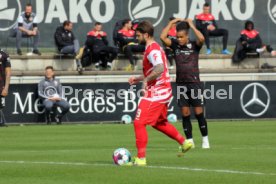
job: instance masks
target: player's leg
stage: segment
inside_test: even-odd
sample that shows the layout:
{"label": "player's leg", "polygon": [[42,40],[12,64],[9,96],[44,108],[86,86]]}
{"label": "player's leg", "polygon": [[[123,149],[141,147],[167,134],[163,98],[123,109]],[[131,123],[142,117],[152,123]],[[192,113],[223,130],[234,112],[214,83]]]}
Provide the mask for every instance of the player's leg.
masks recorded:
{"label": "player's leg", "polygon": [[126,70],[132,71],[133,70],[134,70],[135,63],[135,59],[134,58],[132,49],[133,45],[127,45],[126,47],[125,45],[124,51],[125,55],[129,60],[130,64],[127,68],[126,66]]}
{"label": "player's leg", "polygon": [[195,116],[198,122],[198,123],[202,137],[202,148],[210,148],[208,137],[208,128],[206,119],[203,112],[203,107],[194,107]]}
{"label": "player's leg", "polygon": [[[167,104],[159,104],[161,103],[157,104],[162,108],[160,116],[157,121],[155,125],[152,126],[152,127],[168,136],[176,141],[181,145],[184,143],[185,139],[178,131],[174,126],[169,123],[168,124],[167,115],[167,111],[168,109]],[[163,105],[163,109],[162,107]]]}
{"label": "player's leg", "polygon": [[205,39],[205,43],[207,48],[206,54],[208,54],[208,55],[212,53],[212,52],[210,48],[210,40],[209,36],[210,38],[209,32],[206,27],[205,29],[204,27],[204,29],[200,30],[203,35]]}
{"label": "player's leg", "polygon": [[192,143],[194,149],[195,146],[193,138],[192,129],[192,125],[190,117],[191,112],[190,111],[190,107],[186,105],[187,106],[182,106],[181,110],[182,118],[182,125],[184,132],[185,135],[187,140],[191,143]]}
{"label": "player's leg", "polygon": [[192,145],[190,142],[186,141],[185,140],[185,139],[174,126],[169,123],[167,119],[167,114],[168,108],[167,104],[160,104],[158,105],[162,107],[163,106],[161,113],[155,125],[152,127],[163,133],[174,140],[178,142],[180,146],[179,148],[180,152],[178,155],[183,157],[183,153],[187,152],[191,147],[192,149]]}
{"label": "player's leg", "polygon": [[43,101],[44,108],[45,106],[45,110],[46,120],[47,124],[51,124],[51,117],[50,113],[53,107],[54,103],[53,101],[46,99]]}
{"label": "player's leg", "polygon": [[137,157],[134,162],[135,165],[142,166],[146,165],[146,150],[148,139],[147,131],[146,129],[146,125],[149,125],[154,126],[158,120],[161,114],[164,109],[163,108],[164,104],[153,102],[146,100],[142,99],[139,105],[134,122],[134,124],[136,140],[137,153]]}
{"label": "player's leg", "polygon": [[18,55],[22,55],[21,47],[23,34],[22,31],[21,31],[18,29],[16,29],[16,43],[17,53]]}
{"label": "player's leg", "polygon": [[66,101],[62,99],[63,100],[58,101],[54,104],[56,104],[56,106],[60,107],[62,111],[61,113],[56,115],[55,120],[56,118],[56,123],[59,124],[63,123],[62,122],[62,117],[68,112],[70,108],[70,104]]}
{"label": "player's leg", "polygon": [[74,54],[75,52],[74,45],[70,45],[63,47],[60,52],[60,53],[65,54]]}
{"label": "player's leg", "polygon": [[109,61],[111,64],[113,60],[117,57],[118,53],[119,52],[117,48],[109,46],[108,45],[107,50],[110,55]]}
{"label": "player's leg", "polygon": [[211,37],[212,36],[221,36],[223,37],[222,41],[223,43],[223,47],[222,54],[232,54],[227,50],[228,36],[228,30],[224,29],[217,29],[213,31],[212,31],[209,33]]}
{"label": "player's leg", "polygon": [[1,96],[0,97],[0,127],[4,127],[8,126],[5,124],[6,122],[4,114],[2,111],[5,106],[5,97]]}
{"label": "player's leg", "polygon": [[179,95],[178,99],[177,100],[178,105],[181,109],[182,119],[182,124],[185,136],[186,136],[186,139],[194,145],[192,131],[192,126],[190,118],[190,113],[191,115],[190,108],[190,104],[191,92],[188,84],[178,84],[178,87],[183,87],[186,89],[186,93],[184,94]]}
{"label": "player's leg", "polygon": [[38,30],[37,33],[35,36],[33,36],[34,41],[33,39],[33,52],[36,54],[41,55],[41,54],[38,49],[38,46],[40,37],[40,33]]}
{"label": "player's leg", "polygon": [[146,148],[148,140],[148,137],[146,127],[148,119],[148,118],[150,115],[148,112],[151,102],[146,100],[141,100],[141,102],[140,102],[137,110],[136,115],[134,122],[134,127],[136,140],[137,156],[140,159],[142,159],[146,157]]}
{"label": "player's leg", "polygon": [[203,88],[202,84],[196,84],[196,83],[191,86],[192,89],[193,87],[195,95],[196,98],[191,100],[191,104],[193,107],[195,116],[198,122],[199,127],[202,137],[202,148],[209,148],[208,131],[207,123],[206,119],[204,115],[204,110],[203,108],[204,102],[203,102],[204,100],[202,96]]}

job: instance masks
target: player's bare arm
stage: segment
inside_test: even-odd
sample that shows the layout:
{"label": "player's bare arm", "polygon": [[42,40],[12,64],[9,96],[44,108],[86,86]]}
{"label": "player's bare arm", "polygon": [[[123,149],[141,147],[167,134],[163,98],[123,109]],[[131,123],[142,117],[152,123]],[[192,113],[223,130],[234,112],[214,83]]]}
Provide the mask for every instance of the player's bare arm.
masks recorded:
{"label": "player's bare arm", "polygon": [[2,89],[2,94],[1,95],[5,97],[6,95],[7,97],[9,89],[11,74],[11,68],[9,67],[8,66],[5,70],[6,75],[5,86],[3,90]]}
{"label": "player's bare arm", "polygon": [[168,35],[169,30],[171,29],[173,25],[180,21],[183,21],[183,19],[179,18],[177,18],[173,20],[168,23],[168,24],[162,32],[160,38],[165,44],[165,45],[169,47],[170,45],[171,47],[172,42],[171,44],[171,39],[170,39],[167,37]]}
{"label": "player's bare arm", "polygon": [[145,82],[149,82],[154,80],[158,78],[164,71],[164,65],[162,64],[156,64],[158,65],[154,66],[154,68],[152,72],[144,79]]}
{"label": "player's bare arm", "polygon": [[144,76],[142,75],[140,76],[134,76],[130,77],[128,81],[130,85],[134,85],[138,83],[139,83],[139,82],[144,80]]}
{"label": "player's bare arm", "polygon": [[197,39],[196,43],[197,43],[198,46],[202,46],[204,44],[205,40],[205,39],[203,35],[195,26],[193,22],[193,20],[188,18],[189,19],[184,20],[189,24],[190,27],[193,31],[194,32]]}

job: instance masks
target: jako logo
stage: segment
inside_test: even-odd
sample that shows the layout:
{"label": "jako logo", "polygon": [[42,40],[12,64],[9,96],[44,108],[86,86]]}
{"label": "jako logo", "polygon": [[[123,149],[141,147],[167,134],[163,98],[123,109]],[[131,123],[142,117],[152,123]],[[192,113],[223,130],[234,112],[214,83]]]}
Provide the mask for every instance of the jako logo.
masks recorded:
{"label": "jako logo", "polygon": [[162,20],[164,16],[165,10],[165,5],[164,0],[129,0],[129,4],[128,6],[130,18],[133,20],[136,19],[144,20],[148,20],[152,22],[154,27],[158,25]]}
{"label": "jako logo", "polygon": [[268,0],[268,12],[270,17],[275,24],[276,24],[276,1],[274,0]]}
{"label": "jako logo", "polygon": [[[16,12],[18,13],[18,17],[21,12],[21,5],[19,0],[16,0],[18,7],[9,7],[9,2],[11,1],[5,0],[0,0],[0,19],[1,23],[0,27],[0,31],[6,31],[10,29],[15,25],[17,21]],[[4,27],[5,26],[7,27]]]}

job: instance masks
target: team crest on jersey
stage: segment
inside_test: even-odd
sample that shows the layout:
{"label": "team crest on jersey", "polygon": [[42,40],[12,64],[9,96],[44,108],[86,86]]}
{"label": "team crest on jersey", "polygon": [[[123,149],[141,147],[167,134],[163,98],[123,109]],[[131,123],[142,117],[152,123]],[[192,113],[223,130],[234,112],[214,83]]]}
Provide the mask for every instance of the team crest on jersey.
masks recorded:
{"label": "team crest on jersey", "polygon": [[180,54],[180,50],[178,49],[176,49],[175,52],[176,55],[179,55]]}
{"label": "team crest on jersey", "polygon": [[192,44],[190,43],[186,45],[188,46],[187,47],[190,49],[192,48]]}

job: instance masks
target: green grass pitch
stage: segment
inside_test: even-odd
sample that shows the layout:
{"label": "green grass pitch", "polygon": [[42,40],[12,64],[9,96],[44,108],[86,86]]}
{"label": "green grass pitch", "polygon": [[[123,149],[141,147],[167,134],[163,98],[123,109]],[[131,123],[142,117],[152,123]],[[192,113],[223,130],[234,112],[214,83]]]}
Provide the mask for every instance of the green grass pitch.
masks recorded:
{"label": "green grass pitch", "polygon": [[[243,121],[241,122],[209,122],[209,137],[211,146],[210,150],[201,150],[201,140],[197,124],[193,123],[196,148],[190,151],[181,159],[176,156],[178,148],[177,143],[151,128],[148,128],[149,138],[147,157],[148,167],[121,167],[113,165],[112,154],[116,148],[123,147],[129,149],[133,156],[136,152],[133,126],[120,124],[108,125],[73,125],[51,126],[38,125],[34,126],[12,126],[5,128],[0,128],[0,184],[110,184],[142,184],[146,183],[153,184],[176,184],[180,183],[187,184],[191,183],[218,184],[243,184],[247,183],[254,184],[276,184],[276,122],[270,121]],[[177,122],[176,127],[182,132],[181,124]]]}

